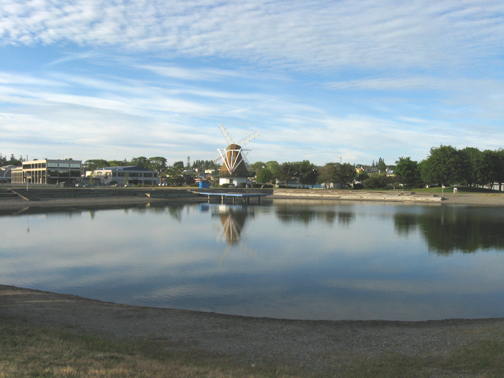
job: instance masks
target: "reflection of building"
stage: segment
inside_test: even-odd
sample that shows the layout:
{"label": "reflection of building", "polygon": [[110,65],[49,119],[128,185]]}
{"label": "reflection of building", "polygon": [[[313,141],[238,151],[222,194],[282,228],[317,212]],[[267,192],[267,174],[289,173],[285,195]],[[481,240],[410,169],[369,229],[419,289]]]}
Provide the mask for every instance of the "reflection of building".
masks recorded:
{"label": "reflection of building", "polygon": [[116,184],[128,184],[139,185],[143,184],[150,185],[155,185],[159,184],[158,172],[150,170],[149,169],[135,166],[122,166],[120,167],[110,167],[97,169],[93,171],[94,178],[99,179],[101,184],[105,185]]}
{"label": "reflection of building", "polygon": [[233,212],[231,211],[227,213],[223,213],[219,214],[219,217],[223,226],[223,234],[228,244],[235,244],[239,243],[242,229],[243,229],[247,216],[247,212]]}
{"label": "reflection of building", "polygon": [[43,184],[75,183],[81,176],[81,160],[66,159],[64,160],[50,159],[43,159],[39,160],[27,161],[22,162],[22,167],[18,167],[11,170],[11,183],[26,183]]}
{"label": "reflection of building", "polygon": [[230,245],[238,244],[241,238],[241,233],[244,227],[247,217],[254,214],[249,212],[250,211],[250,207],[239,205],[234,205],[200,204],[200,211],[207,211],[211,210],[212,215],[219,218],[223,227],[220,235],[225,238],[226,242]]}

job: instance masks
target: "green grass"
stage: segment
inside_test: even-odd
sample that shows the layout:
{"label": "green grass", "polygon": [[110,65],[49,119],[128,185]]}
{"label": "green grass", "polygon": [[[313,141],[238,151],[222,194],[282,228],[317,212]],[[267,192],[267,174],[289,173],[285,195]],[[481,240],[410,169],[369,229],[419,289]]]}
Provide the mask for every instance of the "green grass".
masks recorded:
{"label": "green grass", "polygon": [[135,342],[112,340],[61,329],[25,325],[10,321],[0,319],[0,377],[130,377],[211,377],[215,378],[234,377],[302,377],[307,375],[292,367],[275,365],[253,366],[247,362],[195,351],[187,352],[173,352],[173,345],[168,349],[166,344],[158,341],[148,340]]}
{"label": "green grass", "polygon": [[176,377],[212,377],[216,378],[231,377],[339,377],[347,378],[442,377],[504,377],[504,341],[478,338],[470,344],[447,353],[439,355],[406,356],[398,354],[390,354],[373,357],[347,355],[343,363],[336,356],[325,356],[328,362],[334,363],[334,368],[326,371],[308,371],[295,367],[287,361],[271,361],[270,363],[253,366],[244,358],[234,358],[192,351],[188,352],[177,351],[176,346],[153,340],[146,340],[137,342],[112,340],[56,328],[32,326],[0,318],[0,377]]}

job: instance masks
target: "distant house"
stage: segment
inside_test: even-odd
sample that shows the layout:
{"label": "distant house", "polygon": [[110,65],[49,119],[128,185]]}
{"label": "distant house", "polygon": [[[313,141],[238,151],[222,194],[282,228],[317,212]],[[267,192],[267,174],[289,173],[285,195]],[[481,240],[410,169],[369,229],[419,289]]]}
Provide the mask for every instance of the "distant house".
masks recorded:
{"label": "distant house", "polygon": [[125,185],[129,184],[136,185],[159,185],[159,176],[157,171],[149,170],[149,169],[136,166],[120,166],[118,167],[114,167],[100,168],[93,171],[93,179],[97,179],[101,185],[107,185],[116,184]]}

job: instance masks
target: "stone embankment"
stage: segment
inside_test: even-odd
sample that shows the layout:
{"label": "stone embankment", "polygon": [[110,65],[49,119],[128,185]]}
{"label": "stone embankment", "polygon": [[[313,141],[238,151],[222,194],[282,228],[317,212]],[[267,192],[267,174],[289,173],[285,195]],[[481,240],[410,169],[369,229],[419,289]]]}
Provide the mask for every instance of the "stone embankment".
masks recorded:
{"label": "stone embankment", "polygon": [[439,196],[430,194],[417,194],[414,192],[402,192],[397,191],[385,192],[348,191],[328,190],[303,190],[278,189],[274,190],[274,197],[302,198],[306,198],[352,200],[386,201],[392,201],[435,202],[441,202],[444,198]]}

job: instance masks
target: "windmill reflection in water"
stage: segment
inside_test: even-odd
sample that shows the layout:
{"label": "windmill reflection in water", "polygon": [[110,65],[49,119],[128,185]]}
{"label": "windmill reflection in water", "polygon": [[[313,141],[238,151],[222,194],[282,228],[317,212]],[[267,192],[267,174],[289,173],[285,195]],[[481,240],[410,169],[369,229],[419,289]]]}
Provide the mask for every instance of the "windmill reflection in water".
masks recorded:
{"label": "windmill reflection in water", "polygon": [[248,217],[254,217],[255,215],[252,207],[240,205],[212,204],[200,204],[200,211],[205,212],[210,212],[212,217],[218,217],[222,225],[222,229],[220,229],[217,238],[218,241],[226,241],[227,245],[219,259],[220,264],[224,261],[233,248],[238,247],[251,257],[256,257],[258,253],[241,243],[242,238],[241,235]]}

